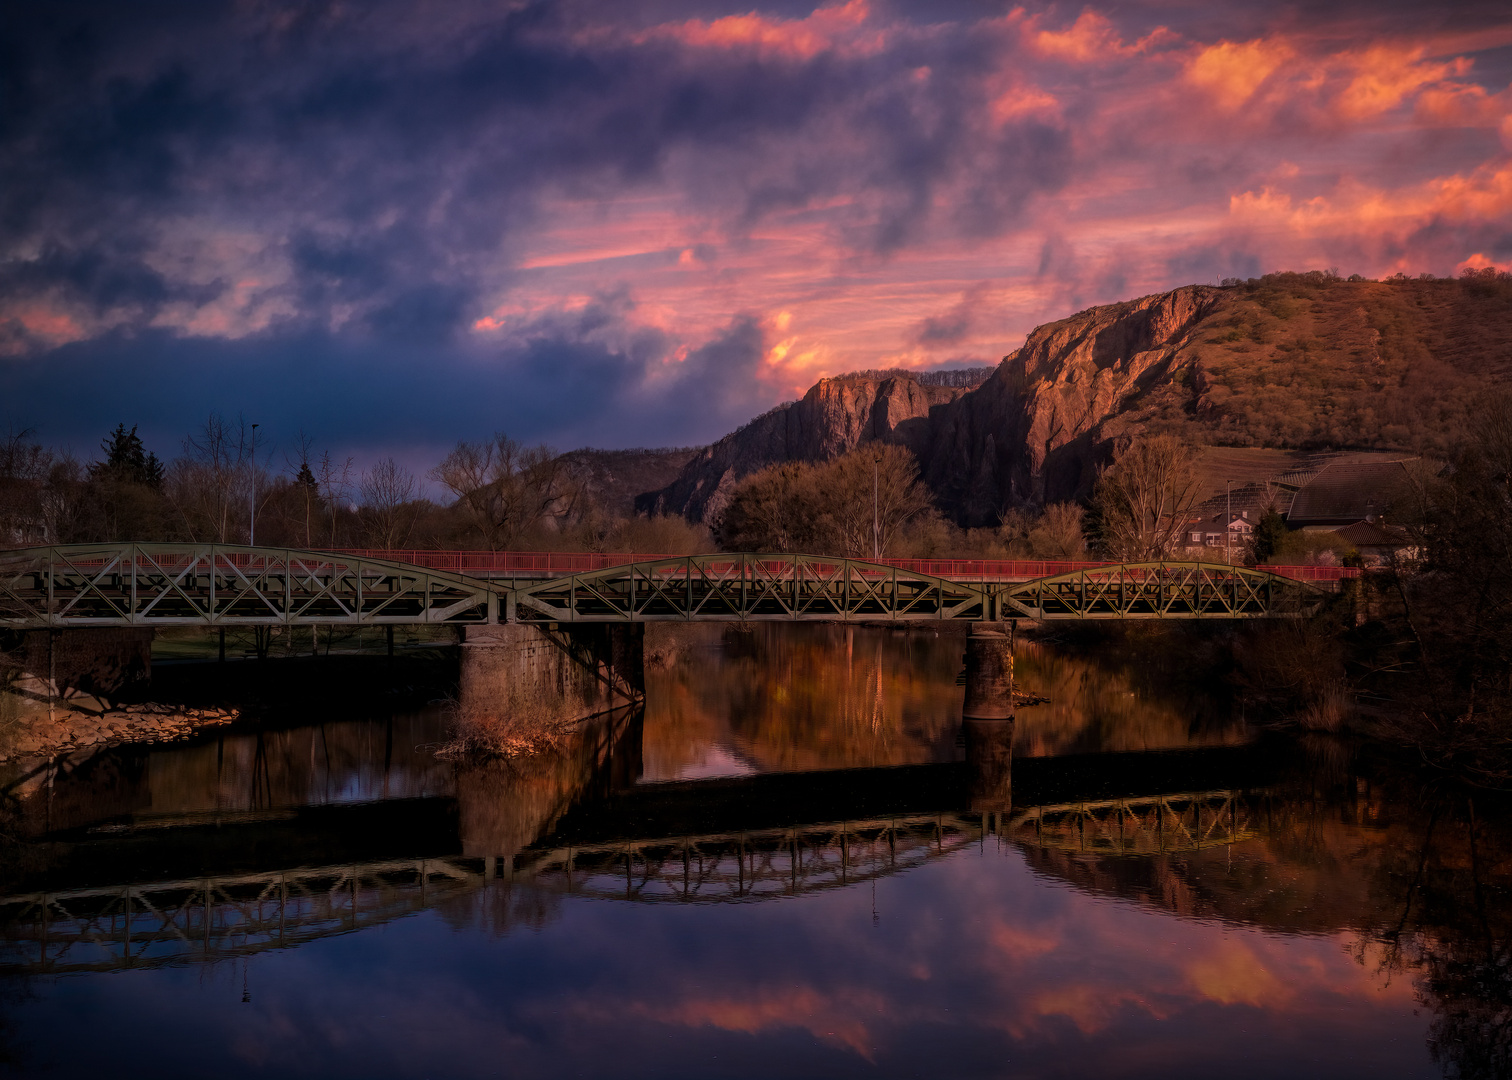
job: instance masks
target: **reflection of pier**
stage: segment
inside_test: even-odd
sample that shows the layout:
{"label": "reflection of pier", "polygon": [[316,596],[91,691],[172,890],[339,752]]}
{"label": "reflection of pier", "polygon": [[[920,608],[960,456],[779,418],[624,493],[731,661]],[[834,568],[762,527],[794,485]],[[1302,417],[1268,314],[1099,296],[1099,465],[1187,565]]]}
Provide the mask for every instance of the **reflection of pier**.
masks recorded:
{"label": "reflection of pier", "polygon": [[[994,839],[1018,846],[1087,854],[1145,855],[1172,854],[1238,842],[1257,836],[1251,797],[1235,790],[1043,804],[1004,815],[943,813],[646,839],[629,836],[573,846],[539,846],[507,858],[452,855],[423,859],[387,858],[325,866],[220,874],[143,884],[89,887],[0,897],[0,972],[63,973],[147,967],[232,959],[362,929],[458,900],[487,888],[528,888],[550,893],[641,902],[706,903],[763,901],[846,887],[915,868]],[[261,831],[271,823],[248,816],[241,827]]]}

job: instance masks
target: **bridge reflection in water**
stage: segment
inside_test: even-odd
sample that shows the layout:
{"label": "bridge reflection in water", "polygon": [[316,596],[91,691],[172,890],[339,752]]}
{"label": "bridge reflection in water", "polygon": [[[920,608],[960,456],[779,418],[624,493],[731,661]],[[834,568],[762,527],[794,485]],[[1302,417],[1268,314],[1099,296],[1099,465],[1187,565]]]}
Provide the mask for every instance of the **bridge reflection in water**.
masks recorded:
{"label": "bridge reflection in water", "polygon": [[[518,762],[457,767],[449,790],[419,798],[227,810],[206,809],[203,797],[89,823],[76,816],[32,822],[33,844],[54,860],[38,874],[7,874],[17,884],[31,876],[45,887],[9,890],[0,900],[0,974],[65,974],[228,960],[369,928],[428,909],[452,909],[493,893],[489,903],[564,895],[658,903],[750,903],[842,888],[915,868],[988,843],[1078,854],[1161,857],[1256,837],[1265,795],[1234,788],[1170,794],[1133,789],[1192,776],[1251,771],[1241,750],[1222,748],[1159,756],[1165,766],[1150,769],[1149,755],[1127,754],[1019,763],[1032,802],[1004,812],[968,813],[972,761],[637,785],[642,727],[639,713],[623,710],[585,724],[560,752]],[[106,881],[117,865],[183,867],[160,880]],[[269,784],[266,775],[254,782],[263,790],[319,790],[312,782]],[[55,777],[51,796],[65,803],[70,776]],[[269,852],[306,854],[301,865],[273,856]],[[1115,797],[1090,797],[1121,785],[1127,791]],[[88,769],[71,777],[86,786]]]}
{"label": "bridge reflection in water", "polygon": [[644,902],[753,902],[838,888],[905,871],[993,839],[1014,844],[1086,854],[1155,855],[1190,851],[1254,838],[1253,796],[1221,791],[1036,807],[1007,816],[942,814],[542,850],[505,858],[453,856],[306,867],[0,897],[0,971],[62,974],[233,959],[363,929],[454,901],[480,889],[525,886],[573,895]]}

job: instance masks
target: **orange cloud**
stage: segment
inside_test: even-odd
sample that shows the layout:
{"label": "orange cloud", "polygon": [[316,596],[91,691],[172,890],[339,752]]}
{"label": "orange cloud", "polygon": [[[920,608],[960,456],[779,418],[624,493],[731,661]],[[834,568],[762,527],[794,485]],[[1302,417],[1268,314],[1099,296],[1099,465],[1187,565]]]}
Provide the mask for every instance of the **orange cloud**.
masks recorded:
{"label": "orange cloud", "polygon": [[1504,272],[1512,270],[1512,263],[1499,263],[1491,259],[1483,253],[1478,252],[1471,255],[1456,266],[1456,273],[1468,269],[1482,270],[1487,269],[1494,269]]}
{"label": "orange cloud", "polygon": [[1468,175],[1454,174],[1394,192],[1371,188],[1354,181],[1342,182],[1332,197],[1318,196],[1295,205],[1289,195],[1267,187],[1230,197],[1230,216],[1251,222],[1283,226],[1300,233],[1317,236],[1340,232],[1376,232],[1384,228],[1412,229],[1439,218],[1460,221],[1496,220],[1512,212],[1512,163],[1482,166]]}
{"label": "orange cloud", "polygon": [[1201,50],[1187,65],[1185,76],[1188,81],[1210,94],[1219,107],[1226,110],[1233,110],[1246,103],[1278,69],[1295,55],[1295,51],[1284,41],[1267,41],[1259,39],[1243,43],[1223,41]]}
{"label": "orange cloud", "polygon": [[1356,53],[1343,54],[1337,59],[1340,66],[1354,73],[1337,100],[1338,112],[1347,119],[1360,119],[1394,109],[1417,91],[1450,77],[1467,74],[1472,63],[1464,58],[1436,64],[1422,64],[1423,49],[1381,44]]}
{"label": "orange cloud", "polygon": [[1023,116],[1042,115],[1057,115],[1061,108],[1057,98],[1041,89],[1031,86],[1016,86],[992,99],[990,108],[993,121],[1000,124]]}
{"label": "orange cloud", "polygon": [[1034,48],[1043,55],[1078,61],[1084,61],[1107,55],[1121,53],[1124,48],[1110,21],[1098,13],[1088,10],[1082,13],[1071,27],[1063,31],[1039,31],[1033,37]]}
{"label": "orange cloud", "polygon": [[[1029,29],[1028,40],[1032,48],[1042,56],[1083,63],[1115,56],[1128,56],[1143,52],[1160,43],[1175,40],[1176,36],[1164,27],[1158,27],[1148,35],[1132,44],[1125,45],[1110,20],[1094,11],[1085,10],[1069,28],[1059,31]],[[1036,20],[1030,20],[1028,24],[1031,28]]]}
{"label": "orange cloud", "polygon": [[686,45],[703,48],[749,48],[805,60],[851,40],[870,14],[866,0],[849,0],[844,5],[819,8],[803,19],[788,20],[770,19],[754,12],[724,17],[710,21],[692,19],[680,24],[658,27],[646,37],[666,36]]}

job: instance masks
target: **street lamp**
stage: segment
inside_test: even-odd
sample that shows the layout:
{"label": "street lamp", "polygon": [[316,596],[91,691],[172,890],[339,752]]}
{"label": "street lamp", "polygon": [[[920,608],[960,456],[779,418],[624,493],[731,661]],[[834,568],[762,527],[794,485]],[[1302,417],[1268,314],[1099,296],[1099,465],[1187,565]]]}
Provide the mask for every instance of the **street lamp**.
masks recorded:
{"label": "street lamp", "polygon": [[255,464],[256,442],[256,430],[260,425],[254,422],[251,426],[252,433],[249,469],[250,473],[249,494],[249,546],[255,546],[255,497],[256,477]]}
{"label": "street lamp", "polygon": [[880,560],[880,529],[879,506],[879,470],[881,454],[874,455],[874,519],[873,528],[874,550],[874,560]]}
{"label": "street lamp", "polygon": [[1225,536],[1225,562],[1228,566],[1232,561],[1231,557],[1230,542],[1232,526],[1232,515],[1231,490],[1232,480],[1226,480],[1226,493]]}

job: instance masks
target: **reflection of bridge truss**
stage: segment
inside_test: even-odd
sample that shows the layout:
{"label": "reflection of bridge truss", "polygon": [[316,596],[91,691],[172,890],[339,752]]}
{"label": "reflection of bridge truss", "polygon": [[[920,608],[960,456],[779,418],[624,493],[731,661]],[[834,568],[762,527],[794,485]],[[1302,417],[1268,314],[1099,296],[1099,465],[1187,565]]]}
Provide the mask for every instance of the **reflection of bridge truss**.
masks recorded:
{"label": "reflection of bridge truss", "polygon": [[111,544],[33,548],[0,553],[0,627],[462,623],[514,620],[541,623],[678,621],[915,620],[1234,618],[1298,616],[1317,610],[1325,594],[1291,578],[1246,567],[1199,563],[1115,564],[1013,584],[960,580],[856,560],[789,554],[720,554],[635,563],[544,581],[505,583],[358,556],[276,549],[188,544]]}
{"label": "reflection of bridge truss", "polygon": [[221,960],[289,946],[390,921],[484,884],[483,860],[427,859],[293,870],[160,883],[0,897],[0,972],[64,973],[171,965],[185,962]]}
{"label": "reflection of bridge truss", "polygon": [[1209,792],[1031,807],[1004,815],[950,813],[530,851],[509,859],[455,857],[392,861],[0,897],[0,972],[62,973],[148,967],[235,958],[377,925],[508,879],[511,883],[571,895],[642,902],[699,903],[752,902],[836,889],[911,869],[978,844],[991,834],[1012,845],[1105,856],[1145,856],[1196,850],[1244,841],[1259,834],[1248,798],[1235,791]]}
{"label": "reflection of bridge truss", "polygon": [[1230,791],[1209,792],[1033,807],[1009,815],[1001,830],[1005,839],[1030,846],[1099,855],[1147,855],[1191,851],[1237,843],[1257,836],[1249,803],[1241,793]]}
{"label": "reflection of bridge truss", "polygon": [[981,820],[941,814],[782,829],[566,848],[521,856],[514,873],[546,887],[574,894],[648,902],[720,902],[762,900],[832,889],[903,871],[977,843],[983,834]]}

